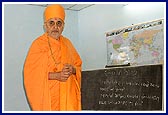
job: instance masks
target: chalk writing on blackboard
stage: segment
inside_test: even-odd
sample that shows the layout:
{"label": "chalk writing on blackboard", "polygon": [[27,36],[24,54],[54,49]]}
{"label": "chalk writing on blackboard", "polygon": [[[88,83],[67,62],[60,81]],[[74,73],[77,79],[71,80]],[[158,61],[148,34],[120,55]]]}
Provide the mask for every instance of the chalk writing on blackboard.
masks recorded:
{"label": "chalk writing on blackboard", "polygon": [[116,110],[162,110],[162,65],[150,65],[146,66],[124,67],[98,70],[88,71],[82,73],[82,106],[84,110]]}
{"label": "chalk writing on blackboard", "polygon": [[137,70],[126,69],[120,70],[114,70],[112,71],[107,69],[107,70],[104,71],[104,75],[107,76],[122,76],[120,75],[129,76],[136,76],[137,74]]}
{"label": "chalk writing on blackboard", "polygon": [[[127,81],[123,82],[115,80],[111,80],[107,79],[104,81],[100,81],[103,83],[101,84],[107,85],[114,84],[112,85],[125,86],[135,86],[144,87],[149,88],[147,87],[159,88],[160,86],[159,85],[148,81],[141,82],[137,82],[131,81],[133,82]],[[104,87],[106,88],[100,87],[100,89],[104,90],[102,89],[106,90],[104,89],[109,90],[109,87]],[[125,89],[124,86],[123,88]]]}

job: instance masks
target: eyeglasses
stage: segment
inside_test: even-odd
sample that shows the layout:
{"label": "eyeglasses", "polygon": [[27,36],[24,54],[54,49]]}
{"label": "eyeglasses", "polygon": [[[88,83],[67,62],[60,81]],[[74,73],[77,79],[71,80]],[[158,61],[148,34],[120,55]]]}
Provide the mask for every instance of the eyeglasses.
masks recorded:
{"label": "eyeglasses", "polygon": [[55,21],[51,20],[47,22],[46,22],[50,28],[51,27],[52,27],[56,25],[58,27],[62,27],[63,26],[63,22],[61,21]]}

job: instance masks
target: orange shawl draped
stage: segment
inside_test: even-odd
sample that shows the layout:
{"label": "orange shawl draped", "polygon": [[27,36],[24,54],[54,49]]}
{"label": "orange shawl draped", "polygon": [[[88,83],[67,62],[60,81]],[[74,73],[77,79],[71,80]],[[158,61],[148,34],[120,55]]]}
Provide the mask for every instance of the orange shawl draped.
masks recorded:
{"label": "orange shawl draped", "polygon": [[[59,62],[57,71],[61,71],[64,64],[69,63],[67,64],[72,64],[76,69],[76,75],[71,75],[66,82],[60,82],[56,80],[48,80],[48,74],[49,72],[53,72],[53,68],[56,66],[51,55],[51,52],[49,46],[47,37],[47,33],[45,33],[34,41],[31,46],[25,61],[24,68],[24,84],[26,92],[27,97],[32,110],[45,111],[57,110],[66,111],[72,111],[81,110],[81,93],[80,89],[81,85],[81,66],[82,62],[77,52],[71,43],[68,39],[62,36],[60,38],[60,42],[54,39],[49,37],[50,42],[53,54],[55,60]],[[58,48],[59,46],[60,44],[60,48]]]}

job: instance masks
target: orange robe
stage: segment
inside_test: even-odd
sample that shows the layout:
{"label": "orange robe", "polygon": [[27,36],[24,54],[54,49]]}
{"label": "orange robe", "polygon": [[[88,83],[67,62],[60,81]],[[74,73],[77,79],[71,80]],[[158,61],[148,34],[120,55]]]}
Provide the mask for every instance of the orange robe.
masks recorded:
{"label": "orange robe", "polygon": [[74,111],[81,110],[81,93],[80,89],[81,85],[81,66],[82,62],[80,57],[70,41],[66,38],[62,36],[60,38],[60,42],[54,39],[49,37],[49,40],[53,54],[54,57],[56,61],[60,63],[57,66],[57,70],[58,72],[62,70],[64,64],[68,63],[69,64],[73,65],[76,69],[76,75],[71,75],[66,82],[61,82],[57,80],[48,80],[48,74],[49,72],[53,72],[53,70],[56,66],[52,57],[47,37],[47,33],[45,33],[34,41],[31,46],[25,61],[24,68],[24,84],[26,92],[27,97],[32,110],[41,111],[50,111],[54,110],[67,111]]}

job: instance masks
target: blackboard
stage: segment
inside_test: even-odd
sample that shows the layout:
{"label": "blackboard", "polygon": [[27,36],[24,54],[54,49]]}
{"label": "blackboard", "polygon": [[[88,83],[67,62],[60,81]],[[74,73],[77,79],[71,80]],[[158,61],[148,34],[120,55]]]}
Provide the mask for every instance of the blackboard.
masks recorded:
{"label": "blackboard", "polygon": [[149,65],[129,67],[119,67],[104,69],[86,71],[82,71],[82,83],[81,87],[82,95],[82,110],[130,110],[162,110],[163,106],[162,101],[162,86],[163,65],[159,64],[160,65]]}

